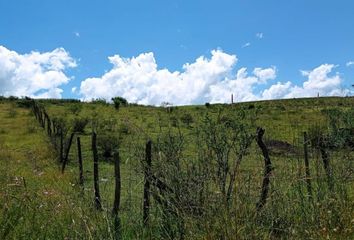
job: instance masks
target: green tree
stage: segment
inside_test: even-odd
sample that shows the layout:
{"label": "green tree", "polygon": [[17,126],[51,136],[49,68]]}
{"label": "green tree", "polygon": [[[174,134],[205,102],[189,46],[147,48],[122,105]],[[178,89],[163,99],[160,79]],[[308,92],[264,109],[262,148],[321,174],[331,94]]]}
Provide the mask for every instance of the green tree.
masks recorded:
{"label": "green tree", "polygon": [[114,106],[118,111],[120,107],[121,106],[125,106],[129,103],[128,102],[125,98],[117,96],[117,97],[112,98],[113,104],[114,102]]}

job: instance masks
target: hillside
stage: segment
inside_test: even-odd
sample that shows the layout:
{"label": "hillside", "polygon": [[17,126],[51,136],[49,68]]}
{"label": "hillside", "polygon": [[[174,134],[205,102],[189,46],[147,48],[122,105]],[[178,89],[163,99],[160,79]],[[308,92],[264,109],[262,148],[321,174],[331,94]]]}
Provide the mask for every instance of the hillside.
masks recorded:
{"label": "hillside", "polygon": [[[158,107],[129,104],[116,110],[113,105],[98,101],[91,103],[63,100],[0,99],[0,239],[230,239],[351,239],[354,235],[354,97],[342,98],[325,98],[293,99],[229,104],[216,104],[196,106]],[[143,199],[146,180],[146,144],[150,139],[152,143],[152,156],[149,216],[148,222],[143,223]],[[99,180],[102,210],[98,210],[94,202],[94,190],[92,132],[97,133]],[[114,165],[117,151],[120,155],[121,189],[118,225],[112,213],[115,189],[115,176]],[[77,136],[81,141],[84,183],[79,183]],[[51,121],[49,129],[47,123],[42,128],[33,104],[46,113]],[[73,132],[72,144],[67,156],[68,162],[62,174],[63,160],[60,151],[62,145],[64,158]],[[265,164],[266,155],[260,145],[264,142],[272,165]],[[309,166],[305,165],[304,147],[308,149],[306,153]],[[264,138],[260,133],[258,126],[265,130]],[[304,131],[307,135],[307,141],[304,145]],[[60,144],[60,132],[63,136],[63,144]]]}

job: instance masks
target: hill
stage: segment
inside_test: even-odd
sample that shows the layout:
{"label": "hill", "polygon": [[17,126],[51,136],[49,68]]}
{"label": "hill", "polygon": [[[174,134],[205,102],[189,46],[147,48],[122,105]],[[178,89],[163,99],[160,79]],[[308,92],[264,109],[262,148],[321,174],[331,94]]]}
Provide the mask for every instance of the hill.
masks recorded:
{"label": "hill", "polygon": [[[353,226],[354,204],[354,97],[291,99],[230,104],[215,104],[200,106],[156,107],[131,104],[115,109],[113,105],[100,101],[87,103],[71,100],[0,99],[0,233],[1,239],[114,239],[118,238],[127,239],[289,239],[352,239],[354,232]],[[101,208],[97,209],[94,194],[93,131],[97,136],[97,149]],[[118,215],[111,213],[115,196],[115,176],[114,166],[119,152],[121,189]],[[79,137],[83,164],[83,183],[79,178],[79,173],[77,136]],[[151,143],[151,168],[147,161],[149,154],[149,139]],[[150,205],[143,207],[147,193]],[[144,209],[150,211],[144,218]]]}

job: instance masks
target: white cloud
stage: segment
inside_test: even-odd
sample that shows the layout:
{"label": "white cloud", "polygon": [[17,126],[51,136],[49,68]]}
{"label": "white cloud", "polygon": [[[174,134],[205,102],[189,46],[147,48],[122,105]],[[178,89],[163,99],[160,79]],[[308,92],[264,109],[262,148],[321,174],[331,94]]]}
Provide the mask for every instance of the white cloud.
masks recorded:
{"label": "white cloud", "polygon": [[63,72],[68,68],[76,67],[76,63],[74,59],[70,57],[69,53],[62,48],[58,48],[50,52],[39,53],[34,51],[28,54],[19,54],[0,45],[0,95],[10,96],[8,95],[37,97],[50,98],[61,98],[62,90],[58,87],[69,82],[70,78]]}
{"label": "white cloud", "polygon": [[252,43],[248,42],[246,43],[241,47],[244,48],[251,46],[251,44]]}
{"label": "white cloud", "polygon": [[354,65],[354,61],[350,61],[346,63],[347,68],[348,67]]}
{"label": "white cloud", "polygon": [[225,102],[229,101],[231,93],[235,93],[235,100],[242,101],[259,99],[253,92],[254,85],[261,84],[275,78],[276,72],[275,67],[265,69],[259,68],[255,68],[252,75],[248,75],[246,67],[238,70],[235,77],[232,73],[238,57],[225,53],[220,50],[212,50],[210,59],[203,56],[197,58],[195,62],[184,64],[182,72],[171,72],[167,69],[158,69],[153,53],[144,53],[130,59],[123,58],[117,55],[108,58],[113,65],[113,69],[105,73],[102,77],[94,78],[89,78],[81,82],[80,92],[85,100],[89,100],[93,98],[104,98],[109,99],[115,96],[121,96],[126,98],[131,102],[136,102],[142,104],[151,104],[158,105],[162,102],[170,102],[177,105],[190,104],[209,102]]}
{"label": "white cloud", "polygon": [[78,32],[74,32],[74,34],[76,37],[80,37],[80,33]]}
{"label": "white cloud", "polygon": [[229,102],[232,93],[236,101],[246,101],[266,99],[302,97],[315,97],[318,93],[322,96],[346,95],[347,91],[341,88],[341,79],[338,73],[330,74],[335,66],[331,64],[324,64],[310,71],[302,71],[302,75],[307,78],[302,85],[295,85],[289,81],[284,83],[278,82],[265,88],[265,90],[259,90],[276,78],[277,67],[261,68],[254,68],[249,75],[245,67],[236,70],[237,56],[225,53],[220,50],[212,50],[210,59],[203,56],[198,58],[192,63],[183,64],[183,71],[171,72],[167,69],[158,69],[153,53],[144,53],[132,58],[123,58],[117,55],[108,58],[114,67],[101,77],[89,78],[81,82],[80,93],[84,100],[90,100],[94,98],[104,98],[108,100],[115,96],[122,96],[130,102],[158,105],[165,101],[176,105],[199,104],[206,102]]}
{"label": "white cloud", "polygon": [[271,99],[275,99],[284,98],[285,95],[289,93],[289,89],[291,88],[291,82],[287,81],[289,82],[284,83],[278,82],[267,89],[263,91],[262,95],[262,99],[270,100]]}
{"label": "white cloud", "polygon": [[265,69],[259,68],[255,68],[253,72],[255,76],[257,76],[261,82],[265,83],[266,82],[269,80],[272,80],[276,78],[276,68],[274,67]]}
{"label": "white cloud", "polygon": [[341,84],[342,80],[337,72],[332,76],[328,76],[336,66],[332,64],[323,64],[318,67],[310,71],[301,71],[301,74],[308,79],[300,86],[295,85],[289,82],[283,84],[279,82],[278,83],[263,91],[262,97],[266,99],[283,98],[308,97],[314,97],[318,94],[321,96],[342,96],[348,93],[348,89],[341,89]]}
{"label": "white cloud", "polygon": [[256,32],[256,36],[258,39],[262,39],[264,36],[265,35],[261,32],[257,33]]}

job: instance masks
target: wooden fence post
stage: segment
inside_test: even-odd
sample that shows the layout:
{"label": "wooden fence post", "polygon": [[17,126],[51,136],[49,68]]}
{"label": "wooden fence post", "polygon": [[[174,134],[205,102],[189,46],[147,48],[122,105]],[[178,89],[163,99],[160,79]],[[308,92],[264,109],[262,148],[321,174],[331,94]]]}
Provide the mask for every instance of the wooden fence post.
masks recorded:
{"label": "wooden fence post", "polygon": [[93,130],[92,137],[92,149],[93,153],[94,169],[94,190],[95,200],[94,198],[96,209],[101,210],[102,208],[100,195],[99,186],[99,180],[98,161],[97,142],[97,135]]}
{"label": "wooden fence post", "polygon": [[114,162],[115,182],[115,192],[114,197],[115,195],[112,212],[114,220],[114,224],[115,232],[116,239],[121,239],[120,236],[121,229],[119,213],[120,207],[121,189],[121,185],[120,166],[120,159],[119,152],[118,150],[113,154]]}
{"label": "wooden fence post", "polygon": [[81,146],[80,137],[77,137],[77,145],[78,155],[79,171],[79,184],[82,185],[84,184],[83,170],[82,155],[81,150]]}
{"label": "wooden fence post", "polygon": [[309,200],[312,201],[312,191],[311,178],[309,165],[308,152],[308,143],[307,134],[308,133],[304,132],[304,157],[305,165],[306,181],[307,189],[309,196]]}
{"label": "wooden fence post", "polygon": [[60,132],[60,137],[59,135],[60,139],[60,161],[61,163],[64,161],[64,157],[63,153],[64,155],[63,150],[64,152],[63,140],[64,136],[62,135],[64,134],[63,131],[63,126],[60,126],[59,130]]}
{"label": "wooden fence post", "polygon": [[264,170],[264,174],[260,199],[256,206],[257,207],[257,211],[261,210],[266,203],[268,195],[270,181],[270,177],[272,172],[272,164],[270,159],[268,150],[265,144],[262,139],[265,132],[265,130],[259,127],[257,129],[257,135],[256,140],[258,145],[262,151],[262,152],[264,159],[264,165],[265,163]]}
{"label": "wooden fence post", "polygon": [[115,195],[112,213],[115,215],[118,215],[119,210],[120,206],[121,186],[121,182],[120,169],[120,160],[119,151],[115,151],[113,155],[114,159],[114,163],[115,179]]}
{"label": "wooden fence post", "polygon": [[47,116],[47,131],[50,138],[52,135],[51,121],[48,115]]}
{"label": "wooden fence post", "polygon": [[72,133],[69,139],[66,151],[65,157],[62,164],[62,173],[64,173],[65,167],[67,163],[70,151],[70,150],[72,143],[73,138],[75,133]]}
{"label": "wooden fence post", "polygon": [[319,147],[323,163],[324,169],[326,173],[328,185],[330,191],[333,192],[334,184],[333,186],[332,171],[330,164],[330,159],[329,154],[326,148],[328,148],[327,147],[324,141],[323,136],[320,140],[319,145]]}
{"label": "wooden fence post", "polygon": [[146,144],[145,154],[144,173],[144,189],[143,208],[143,222],[145,227],[148,223],[149,218],[150,198],[150,192],[151,172],[151,166],[152,152],[151,147],[152,149],[152,143],[150,139]]}

